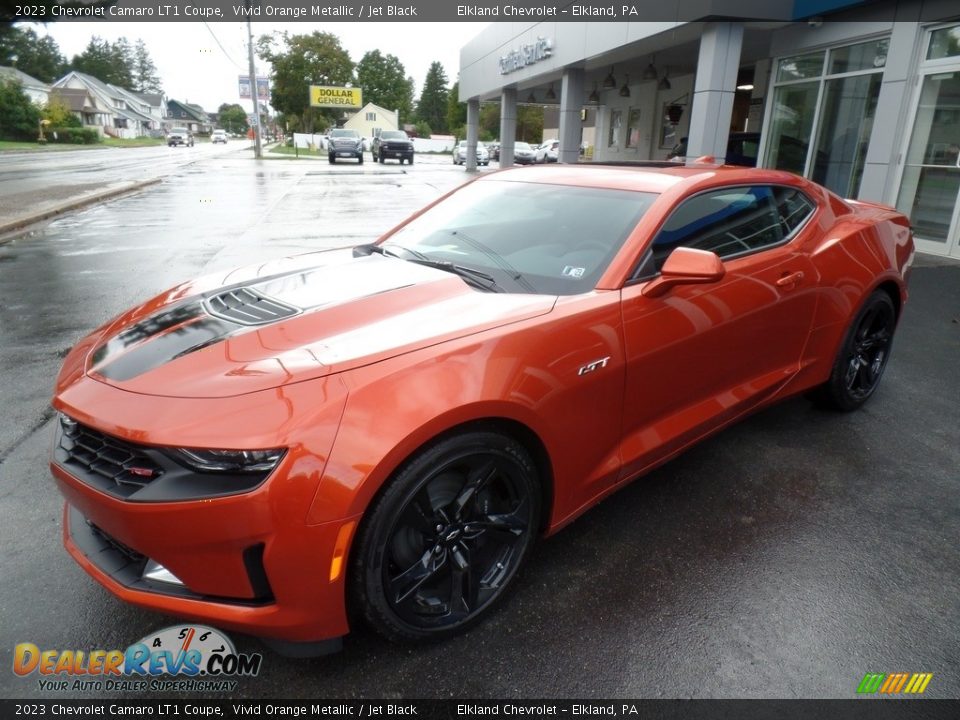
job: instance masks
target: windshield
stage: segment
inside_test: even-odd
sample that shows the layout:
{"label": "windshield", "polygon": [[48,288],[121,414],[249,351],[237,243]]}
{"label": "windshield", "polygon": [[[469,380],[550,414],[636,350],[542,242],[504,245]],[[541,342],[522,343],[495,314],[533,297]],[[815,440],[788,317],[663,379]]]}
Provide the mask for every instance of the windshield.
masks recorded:
{"label": "windshield", "polygon": [[360,136],[358,134],[356,130],[342,129],[335,129],[331,131],[330,136],[335,138],[340,137],[356,138]]}
{"label": "windshield", "polygon": [[401,131],[385,131],[380,134],[381,139],[407,139],[406,133]]}
{"label": "windshield", "polygon": [[498,285],[510,292],[569,295],[590,291],[629,234],[657,196],[650,193],[521,182],[486,180],[467,185],[384,240],[384,247],[407,249],[412,254],[481,271],[494,277]]}
{"label": "windshield", "polygon": [[514,146],[515,150],[520,150],[527,151],[531,150],[531,146],[529,144],[522,142],[517,142]]}
{"label": "windshield", "polygon": [[179,127],[181,128],[172,128],[171,133],[185,134],[189,131],[185,128]]}

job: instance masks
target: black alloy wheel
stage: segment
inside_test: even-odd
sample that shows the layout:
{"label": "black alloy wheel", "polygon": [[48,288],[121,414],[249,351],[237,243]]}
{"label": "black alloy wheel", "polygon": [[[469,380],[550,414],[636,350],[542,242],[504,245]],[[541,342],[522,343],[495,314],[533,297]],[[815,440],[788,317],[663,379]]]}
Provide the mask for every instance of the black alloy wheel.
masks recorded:
{"label": "black alloy wheel", "polygon": [[490,610],[508,589],[529,553],[539,526],[540,496],[535,467],[525,448],[514,440],[495,432],[475,431],[449,437],[420,452],[402,468],[371,508],[358,535],[350,577],[356,608],[362,610],[368,623],[390,640],[429,641],[447,638],[471,626]]}
{"label": "black alloy wheel", "polygon": [[879,290],[870,295],[855,317],[848,330],[835,361],[829,381],[821,388],[819,399],[830,408],[846,411],[856,409],[865,403],[878,387],[889,357],[897,320],[895,307],[888,293]]}

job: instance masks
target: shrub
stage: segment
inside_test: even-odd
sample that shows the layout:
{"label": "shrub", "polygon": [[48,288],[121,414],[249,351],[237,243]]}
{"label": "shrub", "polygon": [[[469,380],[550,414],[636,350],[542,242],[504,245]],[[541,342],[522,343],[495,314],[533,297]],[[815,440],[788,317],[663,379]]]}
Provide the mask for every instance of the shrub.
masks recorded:
{"label": "shrub", "polygon": [[19,82],[13,81],[0,81],[0,139],[13,140],[35,140],[39,134],[39,123],[41,116],[40,110],[23,91]]}
{"label": "shrub", "polygon": [[101,142],[102,138],[95,128],[83,128],[59,127],[57,128],[48,128],[46,134],[48,141],[52,143],[67,144],[96,144]]}

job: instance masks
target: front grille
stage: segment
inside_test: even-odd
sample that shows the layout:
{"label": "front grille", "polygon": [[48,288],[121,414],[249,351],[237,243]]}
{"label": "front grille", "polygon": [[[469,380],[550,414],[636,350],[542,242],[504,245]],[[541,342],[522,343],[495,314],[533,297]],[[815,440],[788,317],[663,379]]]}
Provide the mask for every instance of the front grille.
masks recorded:
{"label": "front grille", "polygon": [[223,292],[208,298],[204,302],[205,308],[211,315],[244,325],[259,325],[294,316],[300,311],[296,308],[268,297],[252,288],[247,287]]}
{"label": "front grille", "polygon": [[59,444],[58,460],[80,477],[99,478],[97,485],[124,498],[142,488],[162,475],[164,470],[135,445],[123,441],[81,424],[64,415],[60,415],[61,430]]}
{"label": "front grille", "polygon": [[100,528],[90,520],[86,520],[86,523],[95,534],[112,548],[118,552],[130,561],[136,563],[146,562],[147,557],[131,548],[110,535]]}

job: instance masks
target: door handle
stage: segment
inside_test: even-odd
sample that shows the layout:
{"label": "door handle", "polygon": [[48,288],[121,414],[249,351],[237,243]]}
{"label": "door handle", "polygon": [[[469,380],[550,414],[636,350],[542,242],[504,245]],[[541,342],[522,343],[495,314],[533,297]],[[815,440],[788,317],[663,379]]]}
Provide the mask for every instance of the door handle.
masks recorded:
{"label": "door handle", "polygon": [[775,283],[778,287],[791,289],[797,286],[804,278],[804,273],[801,271],[794,272],[785,274],[779,279]]}

